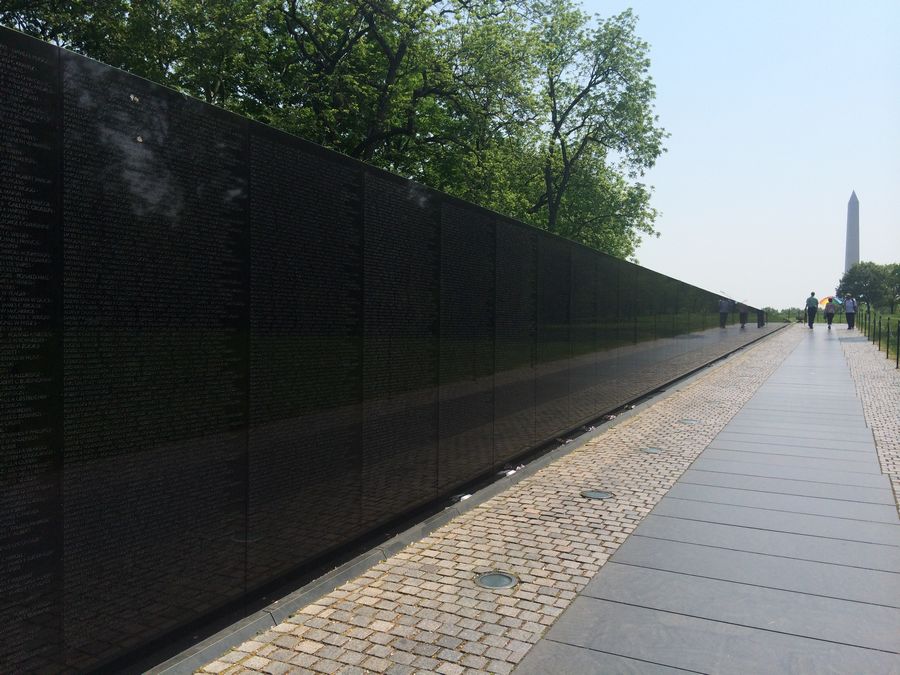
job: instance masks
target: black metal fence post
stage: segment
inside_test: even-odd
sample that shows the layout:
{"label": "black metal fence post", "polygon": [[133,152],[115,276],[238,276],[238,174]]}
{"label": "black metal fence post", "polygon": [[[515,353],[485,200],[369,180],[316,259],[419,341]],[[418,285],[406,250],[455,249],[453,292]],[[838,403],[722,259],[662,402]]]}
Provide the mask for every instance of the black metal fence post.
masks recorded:
{"label": "black metal fence post", "polygon": [[897,324],[896,336],[895,357],[895,368],[900,370],[900,319],[898,319]]}
{"label": "black metal fence post", "polygon": [[890,356],[891,332],[890,327],[890,322],[888,318],[887,324],[886,347],[886,359],[889,360]]}
{"label": "black metal fence post", "polygon": [[879,352],[881,347],[882,327],[882,317],[879,317],[878,322],[877,336],[878,346]]}

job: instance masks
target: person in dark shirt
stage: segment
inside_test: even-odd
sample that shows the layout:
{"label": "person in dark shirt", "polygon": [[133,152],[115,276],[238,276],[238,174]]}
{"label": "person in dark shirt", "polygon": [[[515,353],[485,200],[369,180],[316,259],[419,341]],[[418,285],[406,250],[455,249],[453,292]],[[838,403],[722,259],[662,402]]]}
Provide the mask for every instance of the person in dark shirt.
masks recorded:
{"label": "person in dark shirt", "polygon": [[824,311],[829,331],[831,328],[834,317],[837,310],[837,306],[834,300],[834,298],[829,296],[826,303]]}
{"label": "person in dark shirt", "polygon": [[737,309],[739,314],[739,318],[741,326],[741,328],[745,328],[745,326],[748,320],[748,315],[749,311],[747,306],[742,302],[737,304]]}
{"label": "person in dark shirt", "polygon": [[728,316],[730,309],[730,301],[724,297],[719,300],[720,328],[725,328],[726,326]]}
{"label": "person in dark shirt", "polygon": [[811,292],[809,297],[807,298],[806,303],[807,320],[809,328],[813,330],[813,325],[817,312],[819,300],[815,297],[815,293]]}
{"label": "person in dark shirt", "polygon": [[853,329],[855,325],[855,319],[857,308],[857,301],[848,293],[845,298],[844,309],[847,321],[847,325],[848,329]]}

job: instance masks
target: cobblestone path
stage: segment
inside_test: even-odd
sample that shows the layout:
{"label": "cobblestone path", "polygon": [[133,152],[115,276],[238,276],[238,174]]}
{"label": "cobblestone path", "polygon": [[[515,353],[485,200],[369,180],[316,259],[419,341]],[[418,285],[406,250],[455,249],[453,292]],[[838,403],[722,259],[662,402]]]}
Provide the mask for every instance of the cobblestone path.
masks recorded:
{"label": "cobblestone path", "polygon": [[872,430],[882,470],[890,478],[896,502],[900,511],[900,370],[896,369],[894,360],[888,360],[884,352],[880,352],[867,340],[855,331],[848,331],[850,337],[842,339],[842,346],[857,388],[857,392],[862,402],[867,424]]}

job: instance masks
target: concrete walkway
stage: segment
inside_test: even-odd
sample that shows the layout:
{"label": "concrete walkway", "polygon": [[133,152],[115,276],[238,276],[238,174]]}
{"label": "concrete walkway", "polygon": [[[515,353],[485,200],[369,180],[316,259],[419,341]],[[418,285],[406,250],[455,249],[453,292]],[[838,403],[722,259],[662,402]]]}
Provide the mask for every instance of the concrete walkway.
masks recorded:
{"label": "concrete walkway", "polygon": [[815,326],[726,425],[521,662],[515,672],[521,675],[555,673],[647,673],[684,671],[710,673],[900,673],[900,520],[889,480],[884,474],[840,343],[856,334]]}

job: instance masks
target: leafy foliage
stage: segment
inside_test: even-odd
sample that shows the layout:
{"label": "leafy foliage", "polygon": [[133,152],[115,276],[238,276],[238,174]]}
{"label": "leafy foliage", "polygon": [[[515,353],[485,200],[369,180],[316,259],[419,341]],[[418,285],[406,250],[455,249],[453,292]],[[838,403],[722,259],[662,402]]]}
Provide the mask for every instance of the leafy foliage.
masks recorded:
{"label": "leafy foliage", "polygon": [[571,0],[154,0],[0,0],[0,22],[353,156],[620,257],[633,256],[642,234],[652,234],[657,213],[650,204],[651,190],[639,179],[661,154],[665,134],[653,112],[654,86],[648,72],[647,45],[636,36],[636,18],[629,10],[613,17],[591,19]]}
{"label": "leafy foliage", "polygon": [[862,303],[877,309],[889,308],[891,314],[900,299],[900,264],[890,264],[882,265],[870,262],[860,262],[853,266],[842,276],[836,291],[840,295],[850,293]]}

